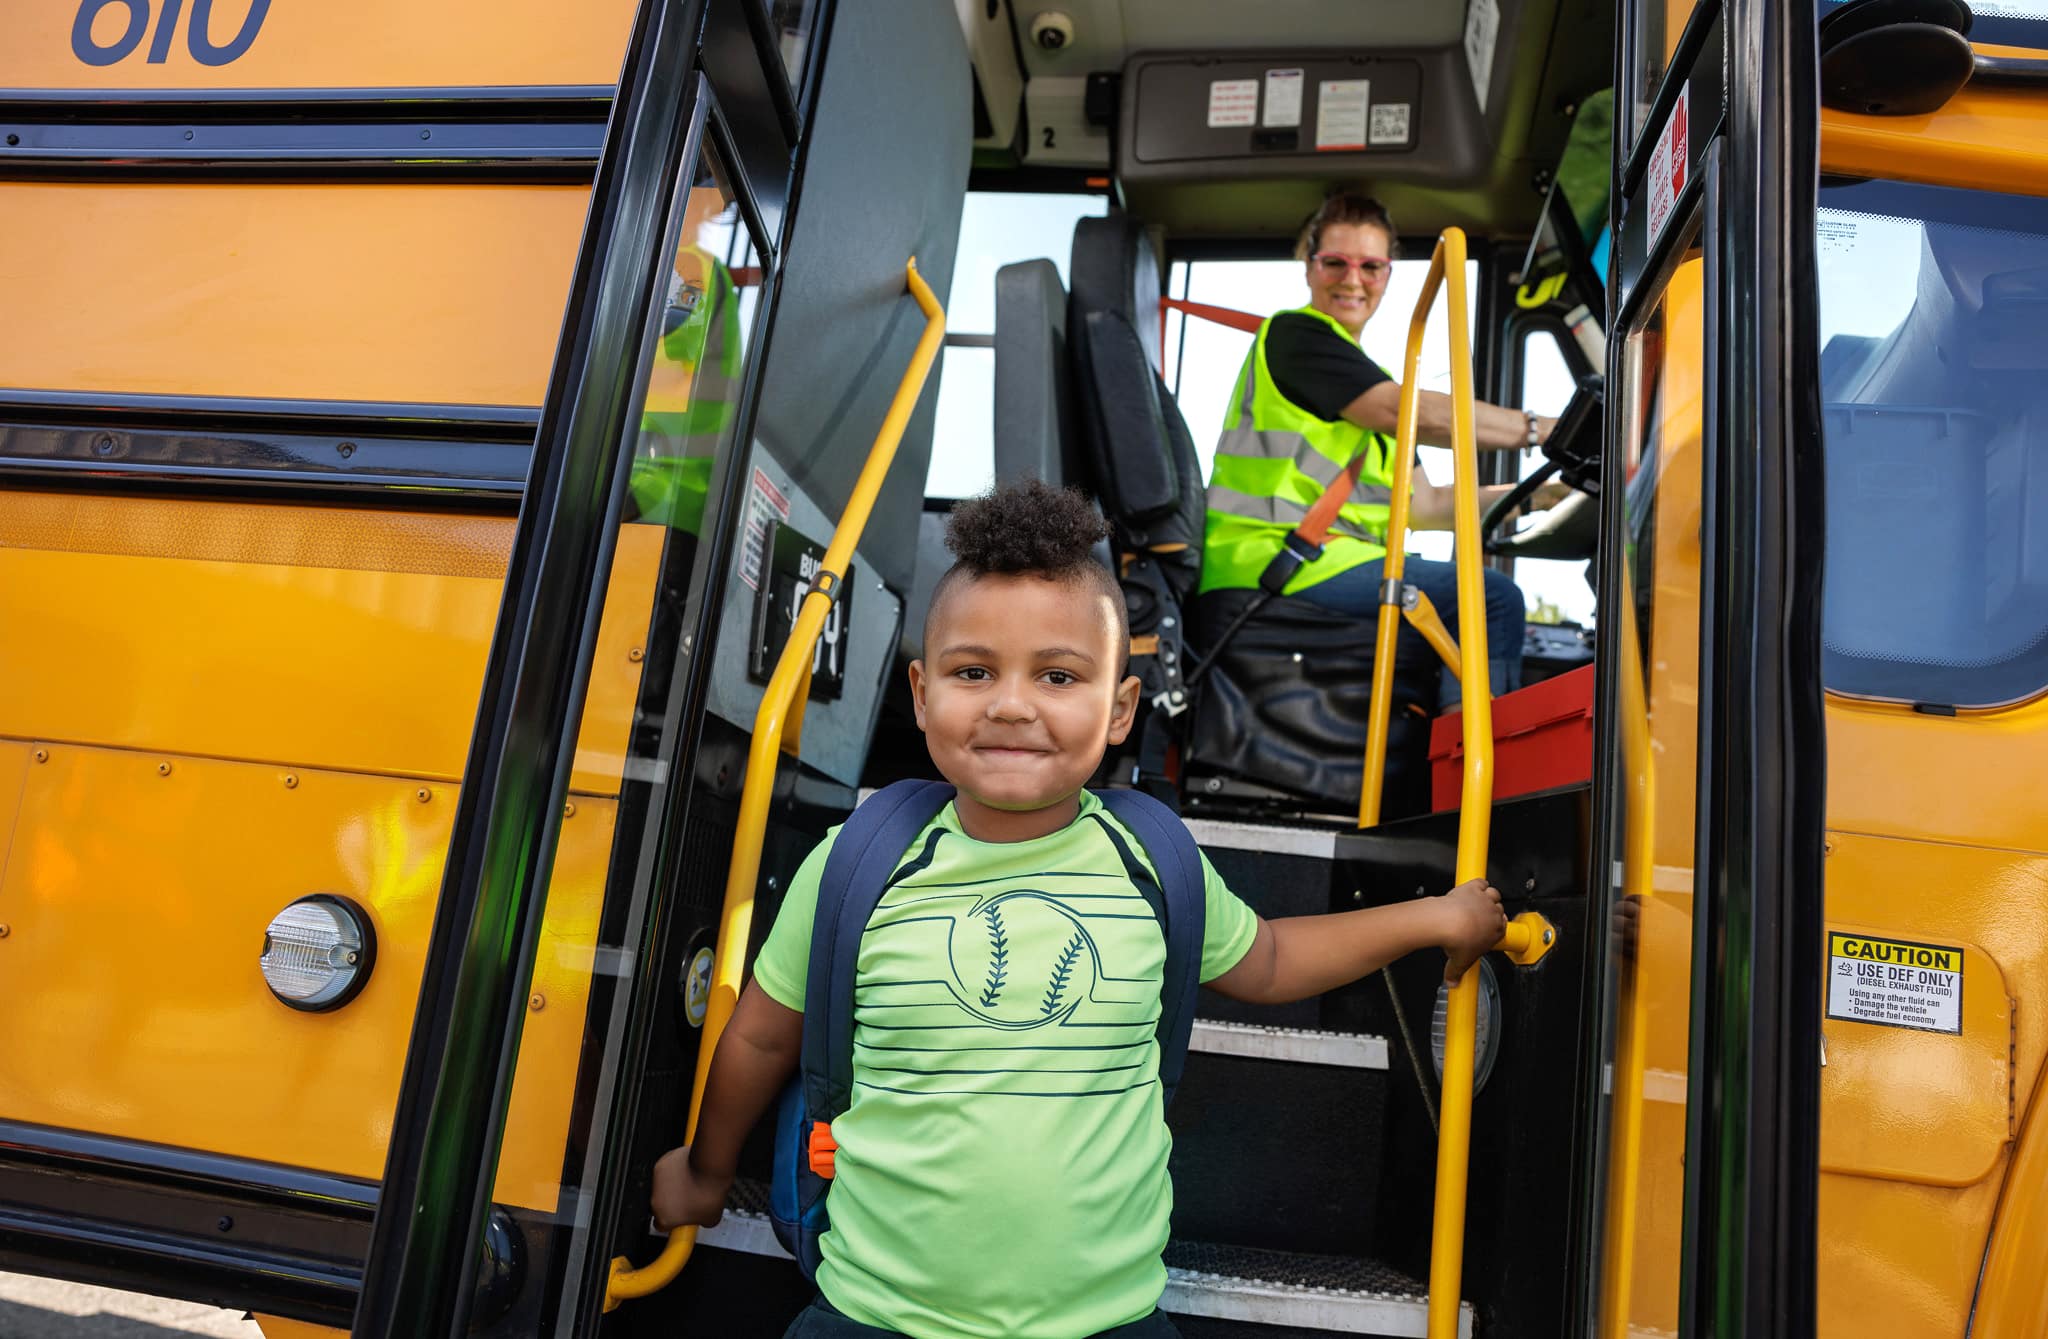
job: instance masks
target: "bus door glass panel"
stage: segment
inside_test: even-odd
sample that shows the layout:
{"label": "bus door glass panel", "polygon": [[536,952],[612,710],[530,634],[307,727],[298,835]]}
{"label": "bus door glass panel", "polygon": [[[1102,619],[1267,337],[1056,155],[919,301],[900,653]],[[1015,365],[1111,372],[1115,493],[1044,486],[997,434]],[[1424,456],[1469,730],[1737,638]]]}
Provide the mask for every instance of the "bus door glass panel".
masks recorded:
{"label": "bus door glass panel", "polygon": [[1891,181],[1823,188],[1817,230],[1828,518],[1822,665],[1826,687],[1837,694],[1909,703],[1988,708],[2032,697],[2048,686],[2048,544],[2034,531],[2048,513],[2048,201]]}
{"label": "bus door glass panel", "polygon": [[786,76],[793,92],[802,85],[807,58],[817,33],[818,0],[753,0],[767,10],[771,28],[775,36]]}
{"label": "bus door glass panel", "polygon": [[[590,875],[573,883],[556,876],[548,894],[496,1184],[499,1203],[520,1206],[567,1251],[549,1264],[563,1282],[539,1333],[568,1333],[574,1316],[594,1311],[589,1252],[610,1252],[618,1222],[593,1222],[597,1185],[608,1160],[634,1156],[609,1146],[609,1104],[623,1081],[620,1065],[639,947],[652,900],[674,894],[652,888],[659,822],[670,785],[689,784],[674,763],[691,734],[682,712],[702,627],[717,501],[743,454],[735,445],[763,262],[722,165],[709,145],[693,172],[687,165],[672,210],[681,215],[679,240],[642,337],[644,398],[627,421],[628,470],[607,597],[590,678],[627,668],[636,680],[633,710],[610,737],[590,743],[562,819],[557,870],[576,851]],[[673,1019],[656,1029],[648,1070],[674,1081],[681,1044]],[[629,1190],[619,1221],[635,1224],[621,1240],[636,1243],[648,1220],[645,1190]],[[705,849],[700,863],[717,869],[690,879],[685,895],[705,882],[714,906],[724,862]],[[686,975],[681,965],[664,975],[672,1015],[688,1012],[672,995]],[[663,1113],[667,1128],[681,1129],[681,1109]]]}
{"label": "bus door glass panel", "polygon": [[1647,119],[1664,75],[1669,68],[1678,43],[1697,6],[1697,0],[1642,0],[1633,6],[1632,21],[1627,27],[1629,49],[1626,69],[1631,107],[1627,141],[1633,145]]}
{"label": "bus door glass panel", "polygon": [[1602,1080],[1596,1157],[1602,1174],[1597,1335],[1604,1339],[1678,1330],[1694,936],[1695,850],[1703,403],[1703,260],[1696,244],[1681,244],[1663,287],[1625,337],[1620,459],[1610,459],[1609,479],[1622,489],[1620,548],[1612,607],[1603,611],[1616,656],[1615,724],[1607,741],[1615,790],[1605,923],[1611,936],[1600,1054]]}

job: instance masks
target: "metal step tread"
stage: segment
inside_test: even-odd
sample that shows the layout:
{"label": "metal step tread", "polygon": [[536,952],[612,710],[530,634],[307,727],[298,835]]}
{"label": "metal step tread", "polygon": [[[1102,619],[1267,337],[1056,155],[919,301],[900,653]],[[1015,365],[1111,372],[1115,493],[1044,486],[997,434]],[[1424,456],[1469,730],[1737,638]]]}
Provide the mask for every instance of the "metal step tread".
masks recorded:
{"label": "metal step tread", "polygon": [[[1376,1259],[1304,1254],[1235,1245],[1175,1240],[1163,1252],[1169,1278],[1162,1306],[1168,1313],[1399,1339],[1426,1335],[1426,1286]],[[747,1254],[787,1257],[768,1218],[769,1190],[765,1181],[743,1178],[735,1181],[720,1225],[699,1231],[699,1244]],[[1463,1339],[1472,1335],[1472,1307],[1462,1304],[1458,1332]]]}
{"label": "metal step tread", "polygon": [[1188,1048],[1193,1052],[1377,1070],[1389,1069],[1388,1040],[1372,1034],[1334,1032],[1199,1018],[1193,1024]]}

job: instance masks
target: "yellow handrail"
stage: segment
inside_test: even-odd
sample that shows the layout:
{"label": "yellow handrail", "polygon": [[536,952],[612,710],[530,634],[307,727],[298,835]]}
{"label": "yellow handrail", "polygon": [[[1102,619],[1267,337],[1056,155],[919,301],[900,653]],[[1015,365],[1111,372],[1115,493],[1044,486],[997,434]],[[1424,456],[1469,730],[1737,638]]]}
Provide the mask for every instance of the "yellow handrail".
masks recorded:
{"label": "yellow handrail", "polygon": [[[1492,805],[1493,745],[1490,680],[1480,546],[1474,399],[1466,285],[1466,240],[1460,228],[1442,232],[1412,315],[1404,365],[1383,576],[1387,589],[1398,591],[1403,569],[1420,395],[1419,361],[1431,306],[1448,280],[1446,315],[1450,338],[1455,560],[1460,634],[1456,644],[1463,695],[1461,718],[1464,755],[1455,881],[1485,877]],[[1427,1326],[1428,1339],[1456,1339],[1459,1318],[1472,1100],[1477,981],[1469,970],[1448,994]],[[1383,600],[1378,615],[1368,742],[1359,813],[1360,828],[1377,825],[1382,802],[1396,640],[1402,614],[1399,602]],[[1498,947],[1523,963],[1541,957],[1554,941],[1554,929],[1534,912],[1512,920]]]}
{"label": "yellow handrail", "polygon": [[[717,940],[710,995],[697,1059],[685,1138],[694,1141],[713,1052],[736,1006],[749,934],[764,831],[784,732],[800,725],[816,643],[900,441],[943,340],[945,313],[911,259],[906,266],[907,287],[926,316],[926,325],[823,558],[821,573],[806,597],[757,710]],[[695,1246],[696,1228],[688,1226],[673,1230],[662,1253],[644,1269],[634,1270],[623,1256],[612,1260],[604,1310],[660,1290],[679,1274]],[[831,592],[820,587],[830,577]]]}

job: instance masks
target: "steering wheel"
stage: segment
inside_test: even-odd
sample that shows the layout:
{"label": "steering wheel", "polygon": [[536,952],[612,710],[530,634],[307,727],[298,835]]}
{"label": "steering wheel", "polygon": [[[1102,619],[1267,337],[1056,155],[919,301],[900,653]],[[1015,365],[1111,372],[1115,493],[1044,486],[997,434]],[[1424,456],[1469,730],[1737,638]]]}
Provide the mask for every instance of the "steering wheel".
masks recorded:
{"label": "steering wheel", "polygon": [[[1580,378],[1572,397],[1542,449],[1546,461],[1490,507],[1481,522],[1482,547],[1489,553],[1520,557],[1570,559],[1591,557],[1597,544],[1601,457],[1600,438],[1604,417],[1604,380],[1598,374]],[[1501,530],[1539,486],[1558,476],[1576,491],[1558,505],[1538,515],[1530,525],[1510,534]]]}

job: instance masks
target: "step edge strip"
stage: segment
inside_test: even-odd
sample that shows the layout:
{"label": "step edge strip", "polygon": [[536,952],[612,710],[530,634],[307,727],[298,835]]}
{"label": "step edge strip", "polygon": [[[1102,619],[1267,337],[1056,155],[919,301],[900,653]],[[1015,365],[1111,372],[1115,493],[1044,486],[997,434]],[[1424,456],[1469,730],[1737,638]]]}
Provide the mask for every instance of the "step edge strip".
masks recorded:
{"label": "step edge strip", "polygon": [[1277,855],[1291,855],[1330,861],[1335,857],[1338,833],[1333,829],[1246,824],[1224,820],[1189,817],[1182,820],[1200,846],[1206,848],[1248,851]]}
{"label": "step edge strip", "polygon": [[[1311,1290],[1267,1281],[1238,1278],[1171,1268],[1161,1306],[1170,1313],[1352,1333],[1378,1334],[1394,1339],[1422,1339],[1426,1334],[1426,1302],[1404,1295]],[[730,1209],[717,1227],[699,1229],[697,1244],[752,1255],[789,1259],[766,1215]],[[1274,1314],[1278,1310],[1339,1310],[1342,1314],[1328,1318],[1330,1324],[1316,1318]],[[1469,1302],[1460,1305],[1459,1339],[1471,1339],[1473,1313]]]}
{"label": "step edge strip", "polygon": [[1204,1053],[1382,1071],[1389,1069],[1389,1048],[1386,1038],[1367,1034],[1325,1032],[1202,1019],[1195,1020],[1188,1049]]}

